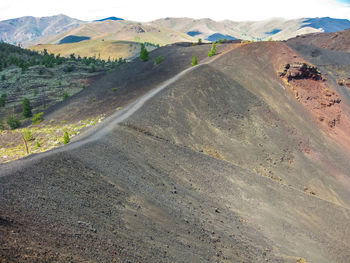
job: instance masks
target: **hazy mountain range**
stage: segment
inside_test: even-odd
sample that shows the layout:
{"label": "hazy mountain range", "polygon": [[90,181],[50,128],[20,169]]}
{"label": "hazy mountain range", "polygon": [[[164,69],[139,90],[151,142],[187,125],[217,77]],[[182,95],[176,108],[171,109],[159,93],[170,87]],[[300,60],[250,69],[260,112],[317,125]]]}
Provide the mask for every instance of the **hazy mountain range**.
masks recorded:
{"label": "hazy mountain range", "polygon": [[57,16],[40,17],[36,18],[36,17],[29,16],[6,20],[0,22],[0,39],[5,42],[12,44],[22,44],[29,43],[34,40],[44,36],[57,34],[70,29],[86,23],[86,22],[63,15],[55,15]]}
{"label": "hazy mountain range", "polygon": [[91,22],[83,21],[63,15],[36,18],[30,16],[0,21],[0,39],[6,42],[14,44],[21,44],[26,47],[36,44],[59,44],[61,40],[68,36],[73,36],[84,37],[88,39],[125,40],[130,41],[147,41],[159,44],[167,44],[182,41],[196,41],[200,38],[204,40],[215,41],[220,38],[229,39],[266,40],[270,38],[277,40],[284,40],[303,34],[319,32],[333,32],[343,30],[350,28],[350,21],[345,19],[335,19],[327,17],[321,18],[303,18],[291,20],[286,20],[281,18],[277,18],[261,21],[251,21],[237,22],[228,20],[220,21],[215,21],[207,18],[203,19],[181,18],[164,18],[149,22],[141,23],[121,19],[123,18],[111,17],[102,19]]}

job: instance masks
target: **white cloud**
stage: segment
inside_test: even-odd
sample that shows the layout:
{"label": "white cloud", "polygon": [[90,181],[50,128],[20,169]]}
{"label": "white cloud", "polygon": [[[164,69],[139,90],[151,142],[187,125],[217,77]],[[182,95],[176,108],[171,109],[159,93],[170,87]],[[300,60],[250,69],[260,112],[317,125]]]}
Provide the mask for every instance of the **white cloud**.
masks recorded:
{"label": "white cloud", "polygon": [[48,16],[62,13],[72,17],[84,20],[93,20],[103,18],[109,16],[116,16],[131,20],[140,21],[148,21],[165,17],[183,17],[204,18],[208,17],[217,20],[229,19],[237,21],[248,20],[261,20],[273,17],[282,17],[287,19],[305,17],[320,17],[327,16],[335,18],[343,18],[350,19],[350,6],[335,0],[295,0],[291,1],[275,0],[267,0],[263,1],[259,0],[244,1],[240,0],[212,0],[208,1],[200,0],[178,0],[174,1],[156,0],[101,0],[97,1],[65,0],[56,1],[40,0],[11,0],[11,1],[0,1],[0,20],[24,16],[28,15],[33,16]]}

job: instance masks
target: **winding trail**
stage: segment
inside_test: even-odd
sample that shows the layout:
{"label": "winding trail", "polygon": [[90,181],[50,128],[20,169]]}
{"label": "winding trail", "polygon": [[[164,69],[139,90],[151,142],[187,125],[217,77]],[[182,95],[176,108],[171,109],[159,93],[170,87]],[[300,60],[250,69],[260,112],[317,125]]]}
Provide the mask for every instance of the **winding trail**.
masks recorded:
{"label": "winding trail", "polygon": [[6,176],[8,174],[14,169],[20,168],[24,166],[29,162],[34,160],[38,160],[59,152],[63,152],[75,149],[85,144],[90,143],[104,137],[108,134],[120,124],[140,109],[145,103],[167,87],[175,82],[188,73],[196,69],[197,68],[211,63],[238,46],[236,43],[228,46],[225,50],[213,57],[204,59],[202,63],[184,70],[172,77],[144,95],[121,110],[114,113],[106,118],[100,123],[92,127],[82,134],[74,138],[72,142],[66,146],[52,149],[48,151],[37,154],[33,154],[21,159],[11,162],[3,164],[0,164],[0,177]]}

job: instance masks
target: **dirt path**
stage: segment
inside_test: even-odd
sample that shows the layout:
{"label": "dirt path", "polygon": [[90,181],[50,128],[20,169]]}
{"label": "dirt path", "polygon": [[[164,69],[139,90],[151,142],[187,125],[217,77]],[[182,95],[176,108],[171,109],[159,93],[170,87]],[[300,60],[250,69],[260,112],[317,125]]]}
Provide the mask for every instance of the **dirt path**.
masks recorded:
{"label": "dirt path", "polygon": [[75,149],[87,143],[89,143],[104,137],[109,133],[119,124],[127,119],[137,111],[149,100],[173,83],[191,71],[195,70],[197,68],[211,63],[238,46],[237,44],[227,45],[225,50],[213,57],[204,59],[200,64],[193,66],[182,71],[173,77],[164,82],[157,87],[141,97],[121,110],[109,116],[101,123],[91,128],[84,133],[72,139],[71,143],[63,147],[56,148],[49,151],[31,155],[23,159],[20,159],[20,162],[12,162],[0,165],[1,170],[0,177],[5,176],[13,169],[16,167],[22,166],[31,160],[35,160],[43,158],[57,152],[62,152]]}

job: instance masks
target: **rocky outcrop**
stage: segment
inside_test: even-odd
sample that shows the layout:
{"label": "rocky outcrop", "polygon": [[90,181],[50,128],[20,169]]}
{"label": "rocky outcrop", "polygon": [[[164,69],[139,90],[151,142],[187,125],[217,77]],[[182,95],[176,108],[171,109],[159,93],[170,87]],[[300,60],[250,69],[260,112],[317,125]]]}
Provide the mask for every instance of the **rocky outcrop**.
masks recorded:
{"label": "rocky outcrop", "polygon": [[126,28],[126,32],[134,32],[139,33],[143,33],[146,31],[139,25],[131,25],[127,27]]}
{"label": "rocky outcrop", "polygon": [[334,128],[341,120],[342,110],[341,112],[340,106],[341,100],[338,94],[328,85],[327,80],[315,66],[304,63],[296,63],[292,64],[286,64],[283,70],[280,74],[286,84],[294,94],[295,98],[305,106],[309,110],[313,113],[318,120],[326,125],[330,128]]}
{"label": "rocky outcrop", "polygon": [[285,67],[284,71],[283,71],[280,76],[282,77],[286,77],[290,82],[292,79],[302,79],[323,80],[325,81],[320,72],[318,71],[317,67],[309,65],[305,63],[297,63],[292,65],[288,64]]}

